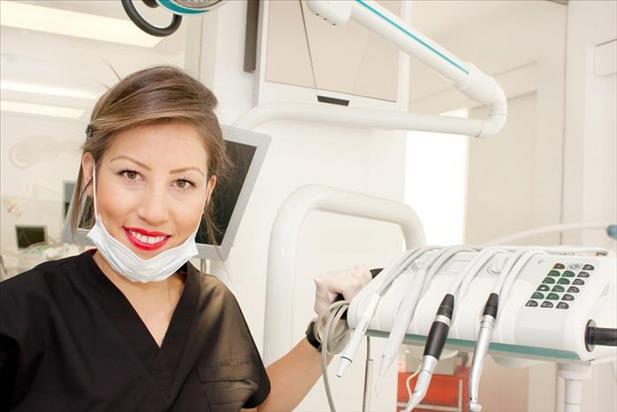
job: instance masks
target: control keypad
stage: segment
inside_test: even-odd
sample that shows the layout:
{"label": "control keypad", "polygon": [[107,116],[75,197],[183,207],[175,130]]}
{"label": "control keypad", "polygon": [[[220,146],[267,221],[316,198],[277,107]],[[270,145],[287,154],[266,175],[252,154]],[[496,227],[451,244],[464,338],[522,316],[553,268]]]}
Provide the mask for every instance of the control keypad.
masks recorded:
{"label": "control keypad", "polygon": [[526,307],[550,309],[552,308],[564,310],[569,309],[583,289],[586,283],[592,275],[592,271],[595,269],[594,265],[587,263],[579,263],[567,264],[557,262],[553,266],[546,274],[541,283],[532,294],[530,298],[525,305]]}

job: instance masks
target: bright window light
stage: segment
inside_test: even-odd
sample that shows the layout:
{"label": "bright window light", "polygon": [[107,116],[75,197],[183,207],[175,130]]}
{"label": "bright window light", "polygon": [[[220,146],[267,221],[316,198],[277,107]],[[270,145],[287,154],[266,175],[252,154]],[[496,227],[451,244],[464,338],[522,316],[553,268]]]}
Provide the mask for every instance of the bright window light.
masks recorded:
{"label": "bright window light", "polygon": [[18,113],[39,115],[56,117],[60,117],[76,119],[81,117],[86,110],[80,109],[57,106],[36,104],[2,100],[0,103],[0,110],[2,111]]}
{"label": "bright window light", "polygon": [[[408,133],[406,151],[405,203],[411,206],[417,213],[424,227],[427,245],[454,245],[463,243],[468,167],[468,153],[469,137],[455,135],[413,131]],[[460,117],[467,117],[467,110],[459,110],[452,112],[444,113],[444,115]]]}
{"label": "bright window light", "polygon": [[40,84],[28,83],[6,80],[2,80],[0,83],[1,90],[39,94],[54,96],[88,99],[93,99],[99,96],[97,93],[85,90],[72,89]]}
{"label": "bright window light", "polygon": [[57,34],[138,46],[147,47],[153,47],[160,42],[161,38],[148,35],[136,27],[131,21],[71,11],[1,0],[0,5],[0,25],[22,29],[40,31]]}

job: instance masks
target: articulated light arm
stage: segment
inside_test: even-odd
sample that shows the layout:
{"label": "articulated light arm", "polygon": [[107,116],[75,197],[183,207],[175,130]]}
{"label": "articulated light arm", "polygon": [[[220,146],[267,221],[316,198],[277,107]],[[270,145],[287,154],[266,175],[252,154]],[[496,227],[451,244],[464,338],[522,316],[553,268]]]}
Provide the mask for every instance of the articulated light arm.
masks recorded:
{"label": "articulated light arm", "polygon": [[454,83],[461,92],[474,101],[488,106],[489,112],[487,119],[464,119],[445,116],[426,115],[403,112],[385,111],[291,103],[282,103],[259,105],[238,119],[235,126],[251,129],[263,123],[278,119],[327,122],[359,127],[372,127],[386,129],[416,130],[467,135],[481,137],[494,135],[500,131],[505,123],[507,115],[507,100],[503,90],[494,78],[482,72],[472,64],[463,62],[446,50],[425,36],[405,24],[395,15],[375,2],[367,0],[306,0],[308,7],[317,15],[334,25],[339,25],[353,19],[426,64]]}

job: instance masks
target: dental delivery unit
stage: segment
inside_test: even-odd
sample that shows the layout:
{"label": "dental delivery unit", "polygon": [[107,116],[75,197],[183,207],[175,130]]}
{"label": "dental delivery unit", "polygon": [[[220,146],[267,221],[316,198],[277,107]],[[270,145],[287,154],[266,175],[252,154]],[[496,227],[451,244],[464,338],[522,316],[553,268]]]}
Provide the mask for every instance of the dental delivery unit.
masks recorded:
{"label": "dental delivery unit", "polygon": [[388,341],[381,358],[379,375],[383,376],[392,364],[402,343],[426,344],[414,391],[405,410],[409,411],[419,405],[428,390],[432,374],[444,348],[474,352],[469,383],[469,407],[471,411],[481,411],[478,390],[484,359],[487,354],[498,356],[550,361],[559,363],[559,376],[565,379],[565,411],[580,411],[581,381],[590,377],[590,365],[615,360],[617,340],[617,298],[615,253],[602,249],[560,246],[554,247],[492,246],[488,247],[459,246],[455,247],[426,247],[406,252],[393,264],[385,269],[350,302],[346,320],[354,332],[341,357],[337,376],[341,376],[352,361],[365,335],[369,336],[386,337]]}

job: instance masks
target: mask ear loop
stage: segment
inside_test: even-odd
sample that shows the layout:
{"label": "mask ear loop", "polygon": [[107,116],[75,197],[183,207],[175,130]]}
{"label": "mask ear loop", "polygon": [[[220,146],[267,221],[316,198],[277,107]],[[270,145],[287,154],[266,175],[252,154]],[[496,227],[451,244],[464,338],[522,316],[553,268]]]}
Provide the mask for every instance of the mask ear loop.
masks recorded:
{"label": "mask ear loop", "polygon": [[93,201],[94,205],[95,219],[98,219],[97,203],[96,192],[97,187],[96,184],[96,166],[94,163],[92,172],[93,176],[92,180],[93,184]]}
{"label": "mask ear loop", "polygon": [[212,194],[208,191],[209,183],[209,178],[206,178],[206,195],[204,204],[202,206],[202,212],[197,229],[198,231],[201,224],[203,221],[205,224],[205,214],[208,212],[206,211],[210,201],[211,195]]}

